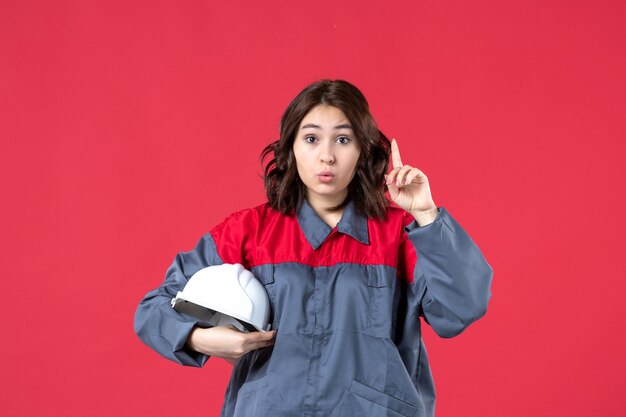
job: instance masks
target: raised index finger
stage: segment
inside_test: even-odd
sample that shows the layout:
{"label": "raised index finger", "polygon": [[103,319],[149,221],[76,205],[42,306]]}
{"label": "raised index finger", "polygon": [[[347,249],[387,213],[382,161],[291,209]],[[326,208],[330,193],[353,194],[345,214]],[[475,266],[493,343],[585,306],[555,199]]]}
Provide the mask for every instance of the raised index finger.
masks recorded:
{"label": "raised index finger", "polygon": [[399,148],[398,147],[396,139],[392,139],[391,146],[391,150],[392,162],[393,168],[402,167],[403,165],[400,156]]}

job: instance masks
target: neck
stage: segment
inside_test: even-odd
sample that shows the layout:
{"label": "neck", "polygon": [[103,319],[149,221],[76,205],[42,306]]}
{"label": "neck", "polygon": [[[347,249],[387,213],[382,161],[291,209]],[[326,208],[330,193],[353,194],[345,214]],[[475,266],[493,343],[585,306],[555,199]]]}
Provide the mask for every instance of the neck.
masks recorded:
{"label": "neck", "polygon": [[344,201],[347,196],[347,193],[338,197],[330,197],[315,195],[308,192],[306,197],[309,204],[322,220],[331,227],[335,227],[341,218],[344,210],[343,208],[333,211],[329,211],[330,208],[340,205]]}

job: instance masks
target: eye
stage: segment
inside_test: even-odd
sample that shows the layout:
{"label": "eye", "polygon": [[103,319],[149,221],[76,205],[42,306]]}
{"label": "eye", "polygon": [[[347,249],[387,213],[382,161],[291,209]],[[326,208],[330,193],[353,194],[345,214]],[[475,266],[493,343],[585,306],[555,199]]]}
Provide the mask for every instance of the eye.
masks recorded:
{"label": "eye", "polygon": [[315,136],[309,135],[308,136],[304,136],[306,137],[304,138],[307,143],[314,143],[318,140],[317,139]]}
{"label": "eye", "polygon": [[351,138],[347,136],[339,136],[336,140],[337,143],[344,144],[344,145],[349,143],[351,142]]}

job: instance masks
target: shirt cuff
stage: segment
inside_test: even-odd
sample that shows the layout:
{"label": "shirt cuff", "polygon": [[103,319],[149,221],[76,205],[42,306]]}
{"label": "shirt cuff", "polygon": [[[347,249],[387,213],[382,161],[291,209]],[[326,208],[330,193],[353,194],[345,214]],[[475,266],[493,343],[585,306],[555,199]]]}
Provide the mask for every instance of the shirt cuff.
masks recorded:
{"label": "shirt cuff", "polygon": [[405,227],[405,232],[409,232],[415,229],[421,228],[422,229],[427,228],[434,223],[438,221],[441,221],[442,216],[446,209],[442,207],[438,207],[438,213],[434,221],[424,226],[420,226],[416,220],[414,219],[411,223],[406,226]]}

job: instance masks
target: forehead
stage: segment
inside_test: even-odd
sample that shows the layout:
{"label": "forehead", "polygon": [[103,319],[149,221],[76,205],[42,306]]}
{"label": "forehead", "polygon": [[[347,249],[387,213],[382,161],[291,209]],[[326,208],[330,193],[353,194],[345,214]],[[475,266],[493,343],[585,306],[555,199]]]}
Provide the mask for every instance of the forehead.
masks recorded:
{"label": "forehead", "polygon": [[311,109],[303,118],[300,124],[300,128],[308,124],[314,124],[323,128],[331,128],[335,126],[348,124],[349,122],[342,110],[336,107],[323,104],[319,104]]}

